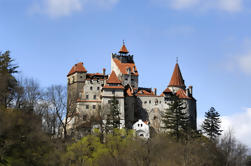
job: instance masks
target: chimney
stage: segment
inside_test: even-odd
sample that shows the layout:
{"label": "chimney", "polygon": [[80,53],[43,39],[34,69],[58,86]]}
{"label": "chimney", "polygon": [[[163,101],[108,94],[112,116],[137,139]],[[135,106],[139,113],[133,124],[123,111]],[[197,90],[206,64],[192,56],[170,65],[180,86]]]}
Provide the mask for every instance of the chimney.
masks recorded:
{"label": "chimney", "polygon": [[154,88],[154,94],[157,95],[157,88]]}
{"label": "chimney", "polygon": [[188,89],[186,89],[186,95],[189,96],[190,96],[190,90]]}
{"label": "chimney", "polygon": [[189,86],[189,89],[188,87],[190,95],[192,96],[193,92],[193,87],[191,86]]}
{"label": "chimney", "polygon": [[107,69],[103,68],[103,75],[105,75],[106,70]]}

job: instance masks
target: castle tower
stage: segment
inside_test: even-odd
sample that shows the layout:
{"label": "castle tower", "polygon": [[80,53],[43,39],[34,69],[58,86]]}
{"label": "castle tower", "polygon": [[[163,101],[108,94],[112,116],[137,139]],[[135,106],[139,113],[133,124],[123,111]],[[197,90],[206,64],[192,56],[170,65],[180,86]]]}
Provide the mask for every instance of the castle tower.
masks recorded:
{"label": "castle tower", "polygon": [[196,123],[197,115],[196,100],[193,96],[192,91],[192,86],[190,86],[186,89],[185,81],[184,80],[182,76],[181,71],[179,66],[178,61],[177,61],[170,81],[168,86],[163,92],[160,96],[164,96],[166,101],[168,101],[170,96],[172,95],[176,95],[177,96],[184,102],[185,110],[188,113],[193,130],[197,128],[197,121]]}
{"label": "castle tower", "polygon": [[86,78],[86,75],[87,71],[84,66],[82,61],[79,63],[75,64],[71,69],[69,73],[67,74],[68,84],[67,83],[68,106],[73,102],[68,100],[74,100],[74,103],[80,97],[80,93],[82,90],[83,89]]}
{"label": "castle tower", "polygon": [[106,80],[106,84],[102,89],[103,94],[102,97],[102,101],[103,107],[104,109],[107,105],[109,107],[110,104],[113,99],[114,95],[116,99],[119,106],[120,114],[120,119],[121,127],[124,127],[125,125],[125,121],[124,104],[124,88],[120,81],[116,75],[114,71],[113,70],[109,77],[107,81]]}
{"label": "castle tower", "polygon": [[138,77],[139,75],[133,59],[133,55],[130,55],[128,50],[126,47],[124,41],[123,44],[118,54],[112,54],[111,65],[111,71],[114,71],[118,77],[121,82],[123,86],[129,85],[134,89],[138,89]]}

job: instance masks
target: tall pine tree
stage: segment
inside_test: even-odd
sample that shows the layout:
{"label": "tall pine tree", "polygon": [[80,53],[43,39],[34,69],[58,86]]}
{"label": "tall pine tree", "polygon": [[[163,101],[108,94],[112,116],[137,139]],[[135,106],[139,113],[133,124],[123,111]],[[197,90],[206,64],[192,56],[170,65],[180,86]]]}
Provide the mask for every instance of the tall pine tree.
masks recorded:
{"label": "tall pine tree", "polygon": [[187,108],[183,106],[183,101],[180,99],[175,95],[173,95],[170,99],[169,108],[166,110],[165,111],[163,116],[162,117],[162,122],[164,123],[164,127],[163,128],[167,130],[171,135],[175,137],[177,141],[181,138],[183,132],[187,130],[187,128],[189,125],[189,117],[185,111],[184,113],[184,109]]}
{"label": "tall pine tree", "polygon": [[109,112],[107,116],[106,122],[105,129],[107,133],[112,131],[117,128],[120,128],[120,114],[119,105],[118,101],[114,95],[110,103],[110,108]]}
{"label": "tall pine tree", "polygon": [[13,74],[18,72],[17,71],[18,66],[12,64],[14,60],[10,57],[10,52],[8,51],[4,52],[6,53],[1,53],[0,51],[0,107],[7,108],[9,105],[10,107],[11,102],[13,99],[14,95],[17,85],[17,81],[13,75]]}
{"label": "tall pine tree", "polygon": [[221,124],[220,118],[220,114],[216,111],[214,107],[211,107],[209,111],[205,113],[205,120],[203,121],[202,128],[203,133],[205,133],[211,140],[215,140],[215,138],[216,138],[220,135],[221,135],[222,130],[220,130],[220,122]]}

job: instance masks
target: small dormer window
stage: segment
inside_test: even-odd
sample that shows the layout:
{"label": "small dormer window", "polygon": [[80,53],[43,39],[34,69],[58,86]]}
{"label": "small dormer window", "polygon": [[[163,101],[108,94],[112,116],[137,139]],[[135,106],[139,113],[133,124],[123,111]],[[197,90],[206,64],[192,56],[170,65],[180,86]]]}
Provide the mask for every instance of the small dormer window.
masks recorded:
{"label": "small dormer window", "polygon": [[127,69],[127,73],[130,74],[131,72],[131,68],[129,66]]}

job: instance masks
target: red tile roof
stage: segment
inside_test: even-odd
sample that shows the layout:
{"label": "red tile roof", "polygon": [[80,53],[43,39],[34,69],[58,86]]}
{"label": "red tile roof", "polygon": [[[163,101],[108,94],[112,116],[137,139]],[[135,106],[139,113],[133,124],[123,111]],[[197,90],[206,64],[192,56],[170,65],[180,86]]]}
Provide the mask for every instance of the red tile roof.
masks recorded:
{"label": "red tile roof", "polygon": [[103,89],[124,89],[124,87],[122,85],[116,86],[104,85]]}
{"label": "red tile roof", "polygon": [[[118,58],[113,58],[113,60],[123,75],[124,74],[129,74],[127,71],[128,68],[130,68],[132,76],[133,75],[138,76],[138,72],[134,63],[121,63],[120,60],[116,59]],[[134,71],[135,68],[135,73]]]}
{"label": "red tile roof", "polygon": [[168,88],[167,88],[162,92],[164,93],[168,93],[173,92]]}
{"label": "red tile roof", "polygon": [[181,99],[191,99],[191,98],[187,96],[185,91],[183,89],[179,89],[176,93],[176,97],[177,96]]}
{"label": "red tile roof", "polygon": [[127,88],[129,89],[126,89],[126,94],[129,96],[133,96],[133,92],[132,92],[131,88]]}
{"label": "red tile roof", "polygon": [[112,71],[112,72],[108,79],[106,83],[111,84],[109,83],[116,84],[121,84],[121,82],[116,75],[114,71]]}
{"label": "red tile roof", "polygon": [[77,72],[79,72],[86,73],[87,71],[83,65],[83,62],[81,62],[76,64],[71,68],[71,69],[67,76],[71,75]]}
{"label": "red tile roof", "polygon": [[162,93],[160,96],[165,96],[164,93],[172,93],[172,91],[168,88],[166,88]]}
{"label": "red tile roof", "polygon": [[126,47],[124,43],[123,44],[123,45],[120,50],[119,53],[125,53],[125,54],[129,53],[129,52]]}
{"label": "red tile roof", "polygon": [[145,90],[139,90],[136,95],[137,96],[157,96],[153,93],[155,92],[149,92]]}
{"label": "red tile roof", "polygon": [[169,84],[169,86],[181,87],[185,87],[184,81],[179,67],[178,63],[176,63],[173,74],[172,75],[171,80]]}

